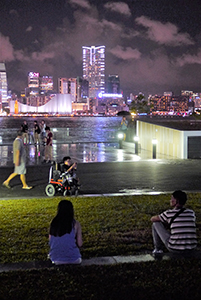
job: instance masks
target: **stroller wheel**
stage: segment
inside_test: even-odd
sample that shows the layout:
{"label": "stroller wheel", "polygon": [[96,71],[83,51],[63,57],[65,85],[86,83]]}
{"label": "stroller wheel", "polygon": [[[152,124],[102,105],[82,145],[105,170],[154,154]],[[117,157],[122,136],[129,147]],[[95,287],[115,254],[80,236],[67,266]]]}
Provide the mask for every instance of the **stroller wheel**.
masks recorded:
{"label": "stroller wheel", "polygon": [[63,196],[67,196],[68,192],[67,188],[65,191],[64,189]]}
{"label": "stroller wheel", "polygon": [[50,184],[48,184],[45,189],[45,191],[47,195],[47,196],[51,197],[55,195],[55,189],[54,185]]}

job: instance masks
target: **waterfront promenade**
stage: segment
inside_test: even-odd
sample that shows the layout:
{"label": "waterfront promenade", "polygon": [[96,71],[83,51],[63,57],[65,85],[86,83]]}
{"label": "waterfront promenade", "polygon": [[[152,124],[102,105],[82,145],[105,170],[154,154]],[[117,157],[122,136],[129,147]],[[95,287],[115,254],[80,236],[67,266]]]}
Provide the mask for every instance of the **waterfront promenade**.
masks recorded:
{"label": "waterfront promenade", "polygon": [[[81,195],[114,194],[114,195],[137,194],[172,192],[173,190],[180,189],[187,191],[200,191],[201,171],[201,159],[189,160],[175,159],[159,154],[156,155],[156,159],[152,158],[152,153],[139,148],[139,155],[135,154],[134,142],[123,142],[123,149],[119,149],[119,145],[116,136],[117,127],[121,119],[120,117],[108,118],[104,118],[49,118],[46,120],[54,131],[53,150],[53,158],[54,162],[60,162],[64,156],[70,155],[72,160],[78,162],[78,169],[77,173],[81,183]],[[21,189],[21,183],[18,177],[14,178],[11,182],[12,189],[10,190],[0,186],[1,199],[5,199],[21,197],[25,198],[30,197],[46,197],[45,192],[45,187],[48,182],[49,171],[50,165],[43,162],[44,158],[43,154],[44,148],[42,145],[35,147],[31,139],[29,144],[25,146],[27,158],[27,183],[35,188],[26,191]],[[12,155],[12,144],[16,131],[20,126],[22,119],[1,119],[1,133],[2,141],[0,141],[0,182],[2,183],[13,170]],[[33,123],[34,119],[27,118],[29,125]]]}
{"label": "waterfront promenade", "polygon": [[[74,152],[62,152],[62,155],[71,155],[74,161],[78,161],[78,167],[77,174],[80,179],[81,185],[81,195],[106,195],[110,194],[117,195],[156,194],[161,193],[170,193],[177,189],[181,189],[187,192],[198,192],[201,190],[200,186],[201,178],[201,160],[185,160],[165,158],[159,158],[155,159],[138,156],[135,155],[130,144],[125,143],[123,149],[111,147],[102,148],[96,146],[93,153],[88,154],[88,158],[96,157],[94,160],[90,159],[83,161],[83,147],[74,148]],[[14,178],[10,183],[13,188],[9,190],[4,187],[0,186],[1,199],[36,197],[46,197],[45,192],[45,187],[48,182],[50,164],[43,163],[38,157],[34,160],[27,164],[27,183],[35,188],[31,190],[22,190],[19,177]],[[0,182],[2,183],[12,171],[13,167],[10,160],[10,163],[0,167]],[[147,155],[151,155],[149,152]]]}

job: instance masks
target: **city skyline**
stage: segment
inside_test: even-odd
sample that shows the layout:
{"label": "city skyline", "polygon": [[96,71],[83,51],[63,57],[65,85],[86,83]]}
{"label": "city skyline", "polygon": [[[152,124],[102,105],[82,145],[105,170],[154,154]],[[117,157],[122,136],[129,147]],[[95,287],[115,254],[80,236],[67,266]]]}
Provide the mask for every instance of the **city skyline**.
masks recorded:
{"label": "city skyline", "polygon": [[14,0],[10,2],[3,0],[0,15],[0,61],[5,62],[8,76],[8,89],[19,92],[27,86],[27,73],[32,71],[47,75],[53,76],[56,85],[59,77],[73,78],[82,75],[82,46],[105,45],[106,49],[105,58],[106,78],[111,74],[118,74],[123,92],[127,97],[131,93],[160,94],[166,91],[172,91],[177,95],[182,90],[192,90],[196,92],[201,92],[200,80],[201,76],[201,20],[200,16],[201,8],[198,0],[191,1],[155,0],[100,1],[84,0],[64,0],[56,1],[50,0],[20,1]]}

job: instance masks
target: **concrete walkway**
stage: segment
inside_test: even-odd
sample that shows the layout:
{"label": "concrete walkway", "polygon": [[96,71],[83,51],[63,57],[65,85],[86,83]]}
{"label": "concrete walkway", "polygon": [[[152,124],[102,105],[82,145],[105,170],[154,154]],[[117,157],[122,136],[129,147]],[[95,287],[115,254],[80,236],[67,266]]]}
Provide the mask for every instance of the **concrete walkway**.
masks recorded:
{"label": "concrete walkway", "polygon": [[[88,259],[83,259],[82,263],[79,265],[75,265],[75,267],[89,266],[94,265],[111,265],[127,263],[136,263],[153,261],[158,260],[158,261],[162,260],[179,259],[187,259],[192,258],[201,259],[201,251],[197,250],[196,250],[192,252],[193,253],[183,255],[181,254],[166,253],[155,255],[155,256],[151,254],[142,254],[130,256],[113,256],[99,257],[95,257]],[[45,260],[47,261],[38,261],[22,262],[14,263],[0,264],[0,273],[4,272],[24,270],[39,269],[49,268],[62,267],[66,267],[70,265],[57,265],[52,264],[50,260]]]}
{"label": "concrete walkway", "polygon": [[[100,265],[108,265],[122,263],[130,263],[148,261],[152,261],[155,259],[149,254],[145,255],[127,256],[121,256],[101,257],[96,257],[88,259],[83,259],[82,263],[78,266]],[[35,269],[52,268],[59,267],[53,264],[52,264],[50,260],[46,260],[48,261],[40,261],[22,262],[16,263],[0,264],[0,273],[3,272],[22,270]],[[62,266],[66,266],[68,265],[64,265]],[[63,265],[58,266],[60,267]]]}

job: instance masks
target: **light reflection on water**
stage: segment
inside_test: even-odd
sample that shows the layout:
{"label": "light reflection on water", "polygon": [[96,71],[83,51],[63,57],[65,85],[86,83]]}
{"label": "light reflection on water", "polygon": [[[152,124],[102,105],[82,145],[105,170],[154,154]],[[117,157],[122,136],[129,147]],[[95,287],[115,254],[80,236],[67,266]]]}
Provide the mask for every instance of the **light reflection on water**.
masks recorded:
{"label": "light reflection on water", "polygon": [[[61,161],[64,156],[68,155],[78,162],[94,162],[115,161],[121,161],[117,150],[117,157],[114,157],[114,153],[112,153],[112,149],[118,149],[118,144],[116,138],[116,133],[121,121],[121,117],[91,117],[55,118],[51,117],[46,119],[40,117],[36,119],[40,123],[44,119],[46,123],[52,130],[55,136],[53,144],[53,159],[56,161]],[[27,120],[30,134],[30,141],[32,141],[33,129],[33,125],[36,118],[24,117],[26,118],[11,118],[0,118],[0,135],[3,141],[0,147],[0,166],[12,165],[12,143],[15,137],[17,131],[20,127],[24,120]],[[44,147],[42,146],[27,145],[25,146],[27,154],[27,164],[42,164],[44,157]],[[65,133],[65,136],[61,135],[61,131]],[[5,139],[7,144],[5,146]]]}
{"label": "light reflection on water", "polygon": [[[119,149],[118,144],[102,143],[79,143],[77,144],[53,144],[53,159],[57,162],[61,162],[64,156],[71,156],[72,160],[79,163],[83,162],[84,163],[116,161],[116,162],[129,161],[137,161],[141,159],[141,158],[133,153],[129,153],[121,149]],[[35,147],[34,145],[25,145],[27,160],[27,165],[42,165],[44,158],[44,148],[39,146]],[[0,166],[13,166],[12,160],[13,156],[12,149],[12,145],[7,146],[0,146]],[[151,159],[151,152],[150,157]]]}
{"label": "light reflection on water", "polygon": [[20,118],[8,117],[0,117],[0,135],[3,139],[3,143],[5,138],[10,136],[11,140],[15,137],[16,132],[20,127],[24,120],[26,120],[28,124],[30,134],[33,135],[34,120],[38,120],[39,125],[43,119],[48,127],[49,126],[52,130],[54,134],[55,131],[55,136],[57,136],[57,131],[65,132],[66,140],[68,137],[74,141],[79,142],[105,142],[117,139],[116,138],[116,133],[121,121],[121,117],[61,117],[51,117],[45,118],[39,117],[35,118],[31,117]]}

